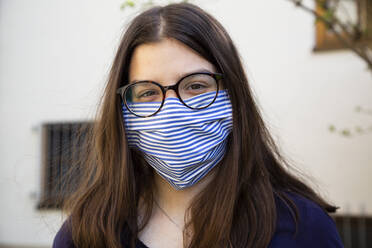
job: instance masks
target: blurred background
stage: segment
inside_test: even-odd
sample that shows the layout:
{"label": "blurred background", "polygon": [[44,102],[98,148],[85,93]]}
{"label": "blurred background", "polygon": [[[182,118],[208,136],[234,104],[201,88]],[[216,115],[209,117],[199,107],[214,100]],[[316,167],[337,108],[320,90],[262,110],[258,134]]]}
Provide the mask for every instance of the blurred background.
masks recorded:
{"label": "blurred background", "polygon": [[[312,178],[309,182],[329,201],[340,207],[336,219],[346,247],[371,247],[372,225],[372,156],[372,67],[368,68],[368,61],[372,56],[365,44],[371,44],[371,33],[360,32],[357,39],[350,39],[342,28],[334,28],[354,47],[348,48],[319,20],[305,6],[317,11],[323,11],[315,1],[266,0],[262,1],[195,0],[189,2],[197,4],[216,17],[228,31],[239,51],[251,85],[265,120],[282,151],[289,161]],[[75,128],[91,121],[94,115],[107,78],[109,69],[121,36],[130,20],[143,9],[154,4],[164,4],[170,1],[80,0],[49,1],[45,0],[0,0],[0,221],[0,247],[51,247],[53,239],[65,217],[49,197],[62,188],[50,185],[70,166],[62,156],[75,156],[72,150],[61,154],[59,160],[55,161],[56,151],[68,149],[66,144],[73,144]],[[355,23],[371,31],[371,0],[343,0],[335,2],[344,2],[343,11],[337,13],[338,20]]]}

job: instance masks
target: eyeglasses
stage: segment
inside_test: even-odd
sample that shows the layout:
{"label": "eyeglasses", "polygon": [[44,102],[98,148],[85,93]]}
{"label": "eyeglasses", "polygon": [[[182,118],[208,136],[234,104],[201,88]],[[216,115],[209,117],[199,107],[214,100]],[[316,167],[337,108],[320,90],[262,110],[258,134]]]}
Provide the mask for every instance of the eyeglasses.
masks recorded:
{"label": "eyeglasses", "polygon": [[[141,117],[149,117],[158,113],[164,104],[166,91],[171,89],[175,91],[180,101],[188,108],[197,110],[206,108],[214,102],[217,96],[219,88],[218,81],[223,78],[221,73],[197,72],[182,77],[176,84],[169,86],[163,86],[156,82],[145,80],[126,85],[117,89],[117,94],[119,94],[123,102],[128,110],[135,115]],[[146,111],[143,110],[147,103],[151,103],[151,107],[147,107]],[[194,98],[197,96],[204,96],[201,98]]]}

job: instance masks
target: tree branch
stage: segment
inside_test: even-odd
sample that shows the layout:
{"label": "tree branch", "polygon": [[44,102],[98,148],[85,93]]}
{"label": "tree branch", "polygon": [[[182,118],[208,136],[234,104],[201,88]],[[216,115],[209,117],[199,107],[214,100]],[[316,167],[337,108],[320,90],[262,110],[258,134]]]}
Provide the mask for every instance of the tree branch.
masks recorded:
{"label": "tree branch", "polygon": [[[298,7],[315,16],[318,20],[322,21],[335,36],[341,42],[348,48],[350,49],[366,62],[370,71],[372,72],[372,56],[368,47],[364,45],[359,45],[354,42],[354,34],[350,34],[349,28],[336,17],[333,14],[330,19],[320,14],[315,10],[303,4],[303,0],[287,0],[293,3]],[[336,30],[335,26],[339,26],[343,32],[347,35],[348,39],[346,39]],[[325,2],[325,0],[320,0],[320,1]],[[314,1],[319,2],[318,0]]]}

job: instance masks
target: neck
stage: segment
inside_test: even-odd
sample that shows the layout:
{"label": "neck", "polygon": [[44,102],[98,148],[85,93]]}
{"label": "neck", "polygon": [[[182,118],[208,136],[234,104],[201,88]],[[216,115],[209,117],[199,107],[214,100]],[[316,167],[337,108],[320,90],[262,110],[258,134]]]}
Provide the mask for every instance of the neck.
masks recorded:
{"label": "neck", "polygon": [[184,225],[184,219],[185,213],[187,209],[190,205],[194,197],[204,189],[214,177],[215,171],[213,168],[207,175],[194,185],[187,188],[181,190],[177,190],[171,186],[168,182],[156,173],[155,174],[155,189],[154,196],[155,200],[159,206],[171,216],[180,224]]}

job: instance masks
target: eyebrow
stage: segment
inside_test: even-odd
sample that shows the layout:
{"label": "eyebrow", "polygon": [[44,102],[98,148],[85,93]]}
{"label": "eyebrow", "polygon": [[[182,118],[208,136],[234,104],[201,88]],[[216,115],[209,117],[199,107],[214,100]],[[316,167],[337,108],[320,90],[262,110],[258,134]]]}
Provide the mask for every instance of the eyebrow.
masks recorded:
{"label": "eyebrow", "polygon": [[[213,72],[207,69],[203,68],[198,68],[200,69],[193,70],[185,73],[179,74],[177,76],[178,79],[176,80],[178,81],[182,78],[188,75],[200,72],[201,73],[205,72],[208,73],[213,73]],[[139,80],[133,79],[135,80],[130,81],[129,84],[135,83],[141,81],[156,81],[154,80],[147,79]]]}

